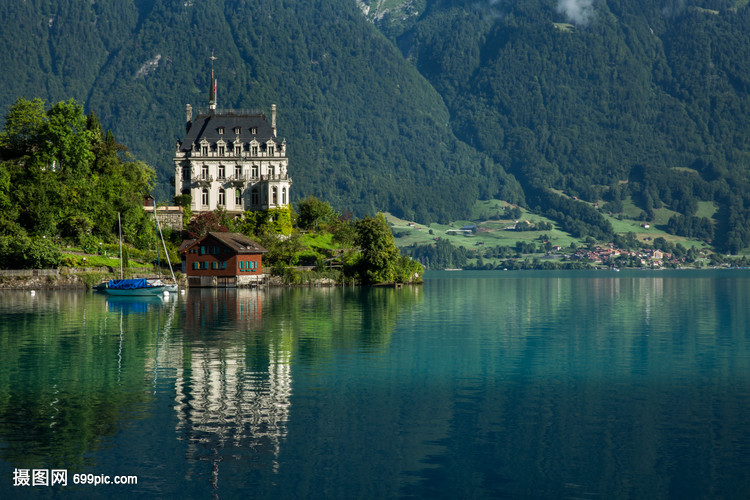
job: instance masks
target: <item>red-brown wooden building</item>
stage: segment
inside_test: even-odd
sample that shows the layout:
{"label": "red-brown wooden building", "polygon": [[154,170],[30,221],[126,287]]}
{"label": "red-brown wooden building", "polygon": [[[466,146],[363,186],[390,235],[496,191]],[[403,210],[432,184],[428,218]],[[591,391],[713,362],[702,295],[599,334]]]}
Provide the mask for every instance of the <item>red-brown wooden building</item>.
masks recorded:
{"label": "red-brown wooden building", "polygon": [[240,233],[218,232],[211,232],[198,239],[184,241],[179,250],[182,262],[182,270],[188,277],[188,286],[193,287],[231,287],[260,285],[265,279],[262,267],[262,254],[267,251],[257,243]]}

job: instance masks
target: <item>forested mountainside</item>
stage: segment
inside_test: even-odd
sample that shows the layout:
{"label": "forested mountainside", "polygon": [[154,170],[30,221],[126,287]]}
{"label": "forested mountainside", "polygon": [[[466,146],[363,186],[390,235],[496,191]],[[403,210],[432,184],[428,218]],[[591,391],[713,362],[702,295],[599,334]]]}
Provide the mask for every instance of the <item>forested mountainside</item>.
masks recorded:
{"label": "forested mountainside", "polygon": [[[75,0],[55,1],[29,0],[0,4],[4,28],[0,43],[0,62],[8,70],[0,98],[4,110],[19,96],[55,102],[73,97],[83,104],[139,158],[157,167],[165,196],[173,151],[184,130],[185,104],[202,107],[207,103],[212,51],[219,85],[219,107],[266,108],[279,105],[279,134],[287,138],[294,197],[317,194],[341,210],[361,214],[384,210],[423,222],[463,218],[478,198],[499,198],[543,212],[576,236],[611,237],[612,229],[592,203],[615,214],[632,199],[647,221],[660,206],[674,211],[670,231],[714,241],[721,249],[734,252],[750,245],[750,94],[750,11],[747,0],[515,0],[317,0],[301,2],[222,0]],[[712,202],[717,209],[712,215],[698,212],[699,201]]]}
{"label": "forested mountainside", "polygon": [[[366,15],[389,36],[441,94],[449,109],[454,131],[460,138],[502,165],[522,183],[527,201],[559,219],[573,208],[568,197],[610,202],[608,209],[618,213],[623,199],[631,196],[649,220],[653,210],[665,205],[675,212],[669,229],[678,234],[716,240],[720,248],[734,252],[750,244],[748,228],[750,148],[750,12],[747,0],[667,1],[520,0],[515,2],[463,0],[386,1],[359,2]],[[714,225],[696,216],[698,201],[712,201],[717,208]],[[591,212],[585,225],[576,230],[595,234],[609,231],[603,220]],[[568,226],[580,226],[581,218]]]}
{"label": "forested mountainside", "polygon": [[384,209],[425,221],[461,217],[479,196],[521,200],[521,188],[500,166],[457,139],[451,129],[449,115],[440,95],[378,30],[368,23],[352,0],[324,0],[296,2],[224,0],[54,1],[5,2],[0,11],[5,26],[0,47],[0,63],[6,68],[16,68],[0,91],[0,104],[5,110],[18,96],[43,98],[52,102],[73,97],[97,115],[137,157],[157,167],[163,187],[160,198],[165,199],[175,145],[185,130],[185,105],[207,107],[212,53],[220,108],[262,108],[269,114],[272,102],[278,105],[278,135],[287,139],[294,198],[314,194],[333,203],[338,209],[362,215]]}

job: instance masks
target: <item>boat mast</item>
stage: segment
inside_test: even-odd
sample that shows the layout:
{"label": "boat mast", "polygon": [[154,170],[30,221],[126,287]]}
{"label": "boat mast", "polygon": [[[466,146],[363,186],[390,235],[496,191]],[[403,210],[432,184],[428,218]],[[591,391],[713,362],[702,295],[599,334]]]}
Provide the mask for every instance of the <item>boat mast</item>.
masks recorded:
{"label": "boat mast", "polygon": [[158,232],[157,239],[157,247],[158,245],[158,238],[160,237],[162,242],[166,257],[173,281],[176,283],[176,279],[174,273],[166,246],[162,231],[157,217],[156,219],[156,224]]}
{"label": "boat mast", "polygon": [[154,211],[154,215],[156,230],[156,240],[157,266],[157,274],[159,279],[161,278],[160,255],[159,244],[159,227],[158,220],[156,212],[157,206],[155,198],[152,199],[152,204]]}
{"label": "boat mast", "polygon": [[120,279],[123,279],[123,265],[122,236],[121,219],[120,212],[118,212],[118,224],[119,234],[120,256]]}

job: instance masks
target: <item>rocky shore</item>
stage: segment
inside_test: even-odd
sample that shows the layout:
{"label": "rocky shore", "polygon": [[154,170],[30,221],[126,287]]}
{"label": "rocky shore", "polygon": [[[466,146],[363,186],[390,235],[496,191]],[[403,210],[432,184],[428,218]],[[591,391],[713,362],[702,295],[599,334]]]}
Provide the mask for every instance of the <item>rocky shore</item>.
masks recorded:
{"label": "rocky shore", "polygon": [[61,289],[85,289],[88,287],[82,276],[71,274],[61,274],[57,275],[37,276],[18,276],[12,277],[4,276],[0,276],[0,290],[6,289],[11,290]]}
{"label": "rocky shore", "polygon": [[[97,272],[70,273],[63,270],[55,274],[53,273],[38,275],[16,276],[4,275],[0,270],[0,290],[29,290],[52,289],[87,289],[104,279],[113,276]],[[302,284],[292,285],[285,283],[281,276],[270,276],[266,286],[275,287],[291,287],[295,286],[310,287],[333,287],[341,284],[329,278],[323,278]],[[178,280],[179,287],[183,289],[188,288],[186,278],[182,275]]]}

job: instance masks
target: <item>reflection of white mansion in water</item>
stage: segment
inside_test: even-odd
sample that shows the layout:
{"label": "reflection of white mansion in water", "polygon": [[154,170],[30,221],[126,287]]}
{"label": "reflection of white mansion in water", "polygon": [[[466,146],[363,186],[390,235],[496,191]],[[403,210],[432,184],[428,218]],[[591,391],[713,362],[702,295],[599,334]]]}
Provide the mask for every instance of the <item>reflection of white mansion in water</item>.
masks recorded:
{"label": "reflection of white mansion in water", "polygon": [[[177,431],[179,437],[189,442],[188,453],[195,459],[216,460],[220,452],[225,460],[235,449],[238,454],[250,450],[255,454],[266,456],[275,468],[283,439],[286,437],[290,410],[291,385],[290,362],[291,353],[283,340],[263,342],[263,348],[257,349],[254,342],[248,345],[244,333],[259,325],[263,294],[251,291],[234,291],[223,295],[209,296],[201,295],[200,300],[187,301],[184,327],[185,341],[172,342],[160,349],[158,364],[162,367],[168,366],[175,370],[175,410],[178,418]],[[223,321],[227,333],[223,335],[212,331],[210,325],[221,325]],[[196,340],[190,338],[196,330],[211,334],[204,336],[199,334]]]}
{"label": "reflection of white mansion in water", "polygon": [[275,457],[279,455],[281,442],[287,434],[286,423],[289,417],[291,389],[290,353],[271,349],[269,353],[269,364],[261,371],[250,369],[244,363],[246,353],[243,346],[233,346],[229,349],[196,347],[189,350],[190,360],[178,375],[176,382],[177,394],[175,407],[179,422],[177,427],[178,433],[190,441],[190,453],[203,453],[198,448],[252,448],[259,452],[270,453]]}

